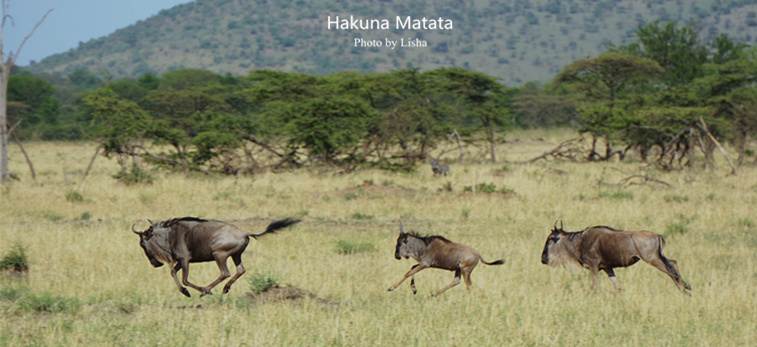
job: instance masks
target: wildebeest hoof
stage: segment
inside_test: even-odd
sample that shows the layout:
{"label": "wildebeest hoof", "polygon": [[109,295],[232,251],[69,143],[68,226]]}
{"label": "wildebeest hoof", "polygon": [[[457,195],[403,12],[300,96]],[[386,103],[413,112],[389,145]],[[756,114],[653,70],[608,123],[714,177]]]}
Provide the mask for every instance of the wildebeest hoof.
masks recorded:
{"label": "wildebeest hoof", "polygon": [[227,294],[230,290],[230,287],[224,287],[222,294],[223,292],[223,294]]}
{"label": "wildebeest hoof", "polygon": [[190,293],[189,292],[186,288],[181,288],[181,293],[187,297],[191,297]]}
{"label": "wildebeest hoof", "polygon": [[389,292],[393,291],[393,288],[389,288],[388,291],[391,291]]}
{"label": "wildebeest hoof", "polygon": [[413,289],[415,290],[412,290],[414,295],[416,295],[417,291],[418,290]]}
{"label": "wildebeest hoof", "polygon": [[208,291],[203,293],[199,296],[202,297],[206,295],[212,295],[214,294],[210,291]]}

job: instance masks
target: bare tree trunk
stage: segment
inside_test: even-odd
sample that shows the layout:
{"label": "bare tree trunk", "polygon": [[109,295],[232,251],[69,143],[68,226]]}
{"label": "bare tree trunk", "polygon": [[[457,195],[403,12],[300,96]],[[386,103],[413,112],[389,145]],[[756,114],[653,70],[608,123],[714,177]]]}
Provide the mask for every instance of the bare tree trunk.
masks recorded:
{"label": "bare tree trunk", "polygon": [[102,148],[102,146],[98,146],[95,153],[91,159],[86,170],[85,171],[82,178],[82,184],[87,177],[92,167],[95,160],[100,152],[100,151]]}
{"label": "bare tree trunk", "polygon": [[29,34],[23,39],[15,53],[11,50],[6,57],[2,39],[4,27],[7,19],[12,19],[7,12],[9,5],[7,0],[2,0],[2,19],[0,23],[0,184],[4,184],[10,180],[7,149],[10,132],[7,117],[7,91],[9,76],[12,68],[18,55],[26,41],[34,32],[52,10],[48,10],[39,22],[33,28]]}

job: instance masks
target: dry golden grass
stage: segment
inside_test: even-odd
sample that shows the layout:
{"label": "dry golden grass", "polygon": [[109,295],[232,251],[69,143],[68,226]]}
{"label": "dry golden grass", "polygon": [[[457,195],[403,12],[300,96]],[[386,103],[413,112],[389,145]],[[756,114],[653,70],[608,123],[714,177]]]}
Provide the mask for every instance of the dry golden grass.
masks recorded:
{"label": "dry golden grass", "polygon": [[[643,165],[632,160],[620,163],[451,164],[452,175],[434,178],[428,166],[408,175],[369,170],[345,175],[298,172],[255,176],[206,178],[157,172],[154,184],[127,186],[112,179],[116,164],[100,158],[84,184],[80,178],[94,149],[89,143],[29,143],[25,145],[38,170],[38,182],[30,181],[24,158],[12,147],[11,168],[22,180],[0,188],[0,256],[20,242],[29,254],[29,277],[20,279],[0,275],[0,345],[222,345],[346,345],[353,346],[400,345],[749,345],[757,341],[757,255],[757,169],[744,166],[736,177],[727,175],[728,170],[681,172],[643,172],[674,185],[669,190],[637,185],[620,189],[606,185],[638,172]],[[294,215],[305,221],[290,229],[253,241],[243,257],[248,273],[224,296],[217,287],[213,296],[185,298],[177,290],[167,268],[153,269],[129,227],[146,228],[146,217],[154,220],[191,215],[231,221],[248,231],[260,231],[271,220]],[[540,264],[540,255],[549,229],[556,220],[563,220],[568,231],[598,224],[667,233],[665,255],[678,261],[684,279],[693,286],[692,297],[683,296],[666,275],[643,263],[615,271],[626,291],[619,295],[603,274],[596,294],[589,293],[591,282],[588,270],[554,269]],[[479,265],[472,275],[474,290],[467,295],[463,284],[434,299],[428,296],[451,281],[454,273],[430,269],[417,274],[418,295],[413,296],[407,282],[393,292],[385,291],[415,263],[411,260],[397,261],[392,257],[400,218],[407,229],[438,234],[476,248],[487,261],[505,257],[505,266]],[[309,299],[258,304],[248,300],[248,279],[256,272],[272,273],[288,283],[337,304],[332,305]],[[517,161],[534,157],[575,134],[565,131],[535,131],[507,134],[512,143],[500,146],[499,160]],[[192,264],[190,280],[203,286],[219,274],[214,263]],[[372,243],[376,251],[345,255],[336,251],[339,240]],[[482,183],[515,190],[511,194],[463,192]],[[59,312],[47,313],[32,305],[36,302],[59,303]]]}

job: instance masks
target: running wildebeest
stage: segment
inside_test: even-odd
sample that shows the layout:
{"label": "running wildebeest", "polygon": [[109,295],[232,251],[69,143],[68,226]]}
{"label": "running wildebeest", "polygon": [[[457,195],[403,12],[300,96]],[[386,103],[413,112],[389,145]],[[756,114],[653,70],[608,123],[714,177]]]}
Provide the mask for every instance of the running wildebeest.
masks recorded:
{"label": "running wildebeest", "polygon": [[[241,257],[249,242],[249,237],[257,238],[267,234],[299,222],[299,220],[289,218],[273,222],[263,231],[259,233],[247,233],[233,225],[225,222],[214,220],[207,220],[191,217],[184,217],[171,219],[154,223],[149,220],[151,226],[146,230],[138,233],[132,225],[132,231],[140,236],[140,244],[153,267],[159,267],[166,263],[172,266],[171,274],[181,293],[188,297],[192,296],[182,284],[202,292],[201,296],[211,294],[211,289],[230,276],[227,264],[227,260],[230,256],[236,265],[237,272],[226,284],[223,289],[224,294],[228,292],[232,284],[246,272]],[[221,272],[220,276],[206,287],[200,287],[189,282],[188,277],[189,263],[215,261]],[[182,282],[177,277],[178,269],[182,269]]]}
{"label": "running wildebeest", "polygon": [[492,262],[486,262],[476,250],[466,245],[453,242],[441,236],[427,236],[423,237],[413,232],[405,233],[400,221],[400,231],[395,250],[395,258],[399,260],[403,257],[407,258],[411,257],[419,262],[411,268],[400,281],[387,290],[392,291],[409,277],[411,277],[411,287],[415,295],[417,291],[414,283],[414,274],[426,268],[437,268],[455,271],[455,276],[453,282],[433,295],[437,296],[460,283],[461,274],[464,279],[469,292],[472,286],[470,275],[479,260],[488,265],[500,265],[504,263],[503,259]]}
{"label": "running wildebeest", "polygon": [[438,175],[440,174],[445,176],[449,174],[450,170],[449,165],[444,164],[440,164],[438,160],[432,160],[430,164],[434,175]]}
{"label": "running wildebeest", "polygon": [[596,291],[598,280],[598,272],[603,269],[619,292],[623,290],[615,277],[614,268],[631,266],[641,259],[668,275],[682,292],[688,295],[691,288],[681,277],[676,261],[665,257],[662,252],[665,242],[662,236],[648,231],[623,231],[604,226],[594,226],[578,232],[569,232],[563,231],[562,222],[560,228],[555,224],[545,244],[541,259],[542,264],[556,266],[562,264],[577,264],[592,271],[593,284],[592,291]]}

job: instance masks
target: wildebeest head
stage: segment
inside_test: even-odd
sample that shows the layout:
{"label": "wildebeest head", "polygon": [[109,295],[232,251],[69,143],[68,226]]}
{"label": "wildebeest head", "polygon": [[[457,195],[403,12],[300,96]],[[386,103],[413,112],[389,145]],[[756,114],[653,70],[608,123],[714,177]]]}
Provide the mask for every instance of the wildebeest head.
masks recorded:
{"label": "wildebeest head", "polygon": [[135,230],[133,224],[132,231],[136,234],[140,236],[140,245],[143,249],[147,257],[151,264],[155,267],[160,267],[164,264],[154,256],[152,249],[155,247],[155,234],[154,227],[156,224],[149,220],[147,221],[150,222],[150,227],[144,231],[140,232]]}
{"label": "wildebeest head", "polygon": [[417,255],[418,250],[425,248],[426,246],[425,242],[417,237],[413,237],[414,234],[410,233],[405,233],[400,221],[400,233],[397,242],[395,252],[395,258],[399,260],[403,257],[405,258],[414,257]]}
{"label": "wildebeest head", "polygon": [[545,244],[541,258],[541,262],[546,265],[550,265],[555,266],[564,262],[564,255],[566,251],[564,243],[560,241],[565,237],[565,232],[563,228],[562,220],[559,229],[556,222]]}

